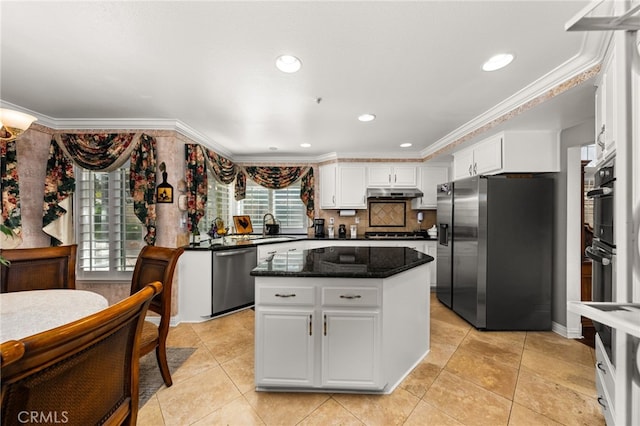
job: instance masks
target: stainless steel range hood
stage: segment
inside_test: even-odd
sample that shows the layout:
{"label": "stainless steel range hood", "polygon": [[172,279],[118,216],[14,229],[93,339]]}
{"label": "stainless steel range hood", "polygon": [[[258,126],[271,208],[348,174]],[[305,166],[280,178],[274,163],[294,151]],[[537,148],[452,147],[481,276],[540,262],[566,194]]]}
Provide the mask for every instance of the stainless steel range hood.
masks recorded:
{"label": "stainless steel range hood", "polygon": [[422,197],[424,193],[417,188],[367,188],[367,198],[390,199],[408,199]]}

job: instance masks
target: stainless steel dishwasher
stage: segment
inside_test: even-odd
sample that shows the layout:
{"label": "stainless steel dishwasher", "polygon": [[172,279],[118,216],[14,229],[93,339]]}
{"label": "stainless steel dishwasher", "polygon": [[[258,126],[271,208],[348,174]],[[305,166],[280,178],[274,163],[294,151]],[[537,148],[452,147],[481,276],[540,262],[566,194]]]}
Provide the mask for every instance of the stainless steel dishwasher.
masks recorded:
{"label": "stainless steel dishwasher", "polygon": [[257,252],[256,247],[240,248],[213,252],[212,273],[212,317],[254,305],[255,300],[254,277],[250,275],[250,271],[257,265]]}

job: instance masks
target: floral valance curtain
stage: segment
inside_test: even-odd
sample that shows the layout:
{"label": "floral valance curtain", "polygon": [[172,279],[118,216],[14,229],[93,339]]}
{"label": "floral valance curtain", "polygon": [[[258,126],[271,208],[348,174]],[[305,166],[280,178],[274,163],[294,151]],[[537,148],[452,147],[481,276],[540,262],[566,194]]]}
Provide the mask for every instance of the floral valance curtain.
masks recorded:
{"label": "floral valance curtain", "polygon": [[190,232],[203,216],[207,200],[207,177],[206,168],[209,168],[218,181],[224,184],[230,184],[235,180],[234,194],[237,201],[244,199],[246,195],[246,183],[247,175],[258,184],[271,189],[280,189],[288,186],[302,178],[300,198],[306,206],[307,216],[312,219],[314,215],[314,176],[312,167],[290,167],[250,166],[242,168],[228,159],[209,149],[204,148],[197,144],[186,144],[185,148],[187,200],[188,200],[188,228]]}
{"label": "floral valance curtain", "polygon": [[17,169],[16,140],[13,141],[0,141],[0,190],[2,207],[1,212],[1,223],[12,231],[13,237],[0,233],[0,248],[15,248],[22,242],[21,230],[22,226],[21,222],[19,184]]}
{"label": "floral valance curtain", "polygon": [[95,171],[111,171],[118,168],[131,157],[130,174],[130,188],[136,216],[148,229],[144,240],[150,245],[155,244],[156,230],[155,193],[156,147],[155,138],[144,134],[124,133],[102,133],[98,134],[60,134],[55,136],[51,143],[46,175],[43,220],[43,230],[52,237],[54,245],[70,243],[71,217],[71,195],[75,190],[75,179],[73,171],[73,162],[84,168]]}
{"label": "floral valance curtain", "polygon": [[[301,185],[300,197],[306,208],[307,217],[311,219],[314,217],[314,182],[313,167],[308,167],[290,166],[286,167],[264,166],[248,166],[243,169],[252,180],[260,185],[270,189],[279,189],[287,187],[302,178]],[[236,186],[236,199],[245,199],[245,194],[244,190],[240,191],[238,186]],[[243,181],[242,188],[246,187]]]}

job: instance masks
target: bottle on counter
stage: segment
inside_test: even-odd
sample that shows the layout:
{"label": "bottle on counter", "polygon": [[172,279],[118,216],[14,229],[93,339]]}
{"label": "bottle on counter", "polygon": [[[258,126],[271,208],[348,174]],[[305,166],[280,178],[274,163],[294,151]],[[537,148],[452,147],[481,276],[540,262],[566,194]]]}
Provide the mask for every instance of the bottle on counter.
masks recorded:
{"label": "bottle on counter", "polygon": [[193,229],[192,236],[192,245],[195,246],[199,246],[201,238],[199,229],[196,225]]}
{"label": "bottle on counter", "polygon": [[345,224],[341,224],[339,225],[338,236],[340,238],[346,238],[346,226]]}

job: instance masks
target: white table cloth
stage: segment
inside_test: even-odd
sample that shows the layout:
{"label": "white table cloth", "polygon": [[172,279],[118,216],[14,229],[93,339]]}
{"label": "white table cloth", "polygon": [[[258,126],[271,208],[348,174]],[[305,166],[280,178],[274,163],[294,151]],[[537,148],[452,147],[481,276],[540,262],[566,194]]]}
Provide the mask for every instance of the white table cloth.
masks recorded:
{"label": "white table cloth", "polygon": [[96,293],[88,291],[63,289],[51,289],[49,290],[38,290],[4,293],[0,294],[0,342],[19,339],[39,333],[74,321],[109,307],[107,299]]}

